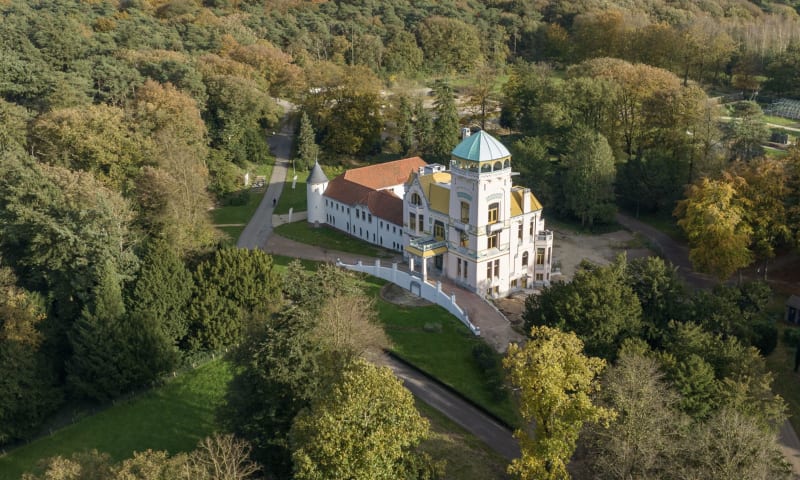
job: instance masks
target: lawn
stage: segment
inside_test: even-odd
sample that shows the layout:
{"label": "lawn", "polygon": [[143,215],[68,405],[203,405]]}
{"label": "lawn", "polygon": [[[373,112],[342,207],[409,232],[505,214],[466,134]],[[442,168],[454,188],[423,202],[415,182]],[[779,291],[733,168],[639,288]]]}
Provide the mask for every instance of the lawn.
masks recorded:
{"label": "lawn", "polygon": [[172,453],[193,450],[198,441],[216,430],[217,426],[214,419],[216,407],[223,401],[226,386],[232,375],[229,364],[221,360],[215,360],[182,375],[163,386],[123,403],[118,404],[56,432],[51,436],[39,439],[0,458],[0,478],[20,478],[23,472],[31,470],[39,459],[58,455],[67,456],[74,452],[96,448],[111,455],[113,459],[118,460],[130,457],[134,451],[141,451],[148,448],[155,450],[166,450]]}
{"label": "lawn", "polygon": [[491,412],[511,425],[517,425],[519,422],[516,411],[507,395],[499,400],[494,399],[481,372],[476,365],[472,355],[472,350],[475,345],[484,341],[474,335],[461,323],[444,309],[435,305],[411,308],[400,307],[380,299],[378,292],[383,283],[378,279],[370,278],[367,282],[367,289],[377,300],[376,305],[380,319],[393,344],[392,349],[396,354],[454,389]]}
{"label": "lawn", "polygon": [[764,115],[764,121],[771,124],[778,125],[793,127],[800,127],[800,123],[796,120],[791,119],[777,116]]}
{"label": "lawn", "polygon": [[[263,198],[266,191],[266,187],[254,189],[248,188],[229,195],[228,199],[241,195],[246,197],[246,202],[239,204],[231,204],[229,200],[222,205],[212,210],[212,220],[215,225],[228,225],[224,227],[216,227],[231,238],[233,244],[235,244],[245,225],[249,222]],[[263,164],[256,167],[252,179],[256,176],[264,176],[268,183],[272,170],[272,164]]]}
{"label": "lawn", "polygon": [[311,245],[323,247],[327,249],[371,257],[393,257],[395,253],[380,248],[327,226],[316,228],[311,227],[307,222],[303,221],[280,225],[275,228],[275,233],[292,240]]}
{"label": "lawn", "polygon": [[[441,307],[433,305],[424,307],[406,308],[392,304],[381,299],[379,294],[380,288],[387,282],[374,277],[366,276],[364,282],[367,293],[375,299],[379,317],[393,344],[392,350],[399,356],[433,376],[512,425],[518,424],[518,417],[510,399],[506,397],[498,401],[492,398],[492,393],[487,387],[487,381],[475,364],[472,354],[472,348],[482,340],[472,334],[463,324]],[[281,256],[274,256],[274,262],[282,271],[293,259]],[[315,263],[303,261],[307,269],[315,269]]]}
{"label": "lawn", "polygon": [[246,202],[239,204],[229,204],[218,207],[212,210],[212,219],[215,225],[245,224],[249,222],[264,196],[265,188],[251,189],[245,190],[233,195],[241,195],[246,196]]}
{"label": "lawn", "polygon": [[[287,214],[291,208],[294,212],[307,211],[306,194],[306,180],[308,176],[308,172],[301,170],[297,170],[297,179],[294,190],[292,187],[294,174],[291,168],[287,171],[287,177],[281,195],[274,212],[276,214]],[[334,178],[343,172],[343,167],[322,165],[323,170],[329,180]]]}

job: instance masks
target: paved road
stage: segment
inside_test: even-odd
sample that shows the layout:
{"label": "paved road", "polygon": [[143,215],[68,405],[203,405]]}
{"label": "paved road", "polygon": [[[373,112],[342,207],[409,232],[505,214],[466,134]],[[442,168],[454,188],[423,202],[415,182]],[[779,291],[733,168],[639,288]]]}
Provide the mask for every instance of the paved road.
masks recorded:
{"label": "paved road", "polygon": [[520,450],[517,442],[512,436],[509,430],[490,418],[470,404],[429,379],[414,369],[386,355],[386,363],[403,382],[407,389],[418,398],[427,404],[442,412],[456,423],[472,433],[497,452],[507,459],[511,460],[520,456]]}
{"label": "paved road", "polygon": [[[616,217],[617,222],[629,230],[643,235],[660,250],[661,256],[678,267],[678,273],[683,277],[687,284],[695,288],[711,288],[716,282],[708,276],[693,271],[688,256],[688,248],[684,245],[677,242],[668,236],[648,225],[634,218],[619,212]],[[783,453],[792,466],[795,478],[800,480],[800,440],[788,419],[780,428],[779,437]]]}
{"label": "paved road", "polygon": [[[288,121],[289,107],[282,121],[280,132],[269,139],[270,148],[276,159],[269,185],[261,203],[237,242],[237,246],[244,248],[261,248],[268,252],[304,259],[333,262],[340,258],[343,262],[354,263],[358,261],[373,262],[373,258],[344,253],[295,242],[273,234],[272,223],[273,206],[272,199],[280,196],[286,178],[293,137],[292,125]],[[387,362],[413,394],[476,436],[498,453],[509,459],[519,457],[519,449],[510,432],[490,417],[418,372],[396,361]],[[458,304],[466,308],[473,321],[494,340],[495,347],[504,350],[511,339],[516,340],[520,338],[511,328],[506,318],[475,294],[443,282],[443,290],[456,293]],[[398,261],[403,259],[396,258],[385,261]]]}
{"label": "paved road", "polygon": [[273,230],[272,222],[273,206],[273,200],[279,198],[282,192],[287,173],[293,138],[294,126],[289,120],[292,106],[285,102],[279,102],[286,112],[282,119],[278,133],[271,136],[268,140],[270,151],[276,158],[269,185],[259,206],[237,241],[237,247],[251,249],[258,248],[266,243]]}

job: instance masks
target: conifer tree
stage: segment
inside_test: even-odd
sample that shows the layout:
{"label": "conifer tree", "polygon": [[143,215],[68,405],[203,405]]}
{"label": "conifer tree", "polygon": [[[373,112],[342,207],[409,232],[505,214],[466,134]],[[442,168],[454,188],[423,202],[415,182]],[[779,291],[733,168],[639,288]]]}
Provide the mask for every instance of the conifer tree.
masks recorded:
{"label": "conifer tree", "polygon": [[301,115],[298,137],[297,136],[298,146],[296,164],[296,168],[302,171],[308,170],[315,163],[319,150],[319,148],[315,141],[315,133],[310,121],[305,111]]}
{"label": "conifer tree", "polygon": [[458,113],[453,96],[453,91],[449,84],[440,81],[435,88],[435,106],[436,118],[434,122],[432,149],[433,156],[439,159],[444,159],[448,157],[458,141],[459,131],[459,120]]}

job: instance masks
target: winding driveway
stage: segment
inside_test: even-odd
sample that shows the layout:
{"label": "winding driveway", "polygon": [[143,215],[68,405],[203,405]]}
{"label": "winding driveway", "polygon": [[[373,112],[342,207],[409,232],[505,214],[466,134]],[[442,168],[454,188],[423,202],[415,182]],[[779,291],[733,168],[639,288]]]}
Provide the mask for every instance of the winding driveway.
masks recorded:
{"label": "winding driveway", "polygon": [[[258,208],[237,241],[237,247],[252,249],[260,248],[268,252],[303,259],[332,262],[339,259],[347,263],[355,263],[359,260],[372,263],[373,258],[334,251],[289,240],[273,233],[273,200],[280,197],[287,174],[293,138],[293,125],[290,120],[291,104],[281,103],[286,110],[279,131],[268,139],[271,151],[276,158],[268,188]],[[519,447],[511,432],[481,411],[419,372],[395,360],[387,359],[386,363],[404,383],[413,394],[470,432],[498,453],[509,460],[519,456]],[[522,338],[513,330],[505,317],[477,295],[462,289],[451,283],[443,281],[443,291],[456,294],[458,304],[467,310],[472,321],[481,328],[482,335],[497,349],[503,351],[510,341],[517,341]]]}

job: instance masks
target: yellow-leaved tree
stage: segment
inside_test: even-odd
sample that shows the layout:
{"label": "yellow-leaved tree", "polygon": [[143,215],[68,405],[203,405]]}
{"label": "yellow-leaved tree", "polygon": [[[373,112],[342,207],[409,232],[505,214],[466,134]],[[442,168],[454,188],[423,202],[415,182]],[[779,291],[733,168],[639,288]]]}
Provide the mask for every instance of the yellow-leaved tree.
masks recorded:
{"label": "yellow-leaved tree", "polygon": [[687,189],[687,199],[678,202],[674,215],[679,219],[677,223],[685,233],[690,245],[689,259],[697,270],[711,274],[721,281],[725,280],[737,270],[752,263],[753,256],[750,249],[752,228],[746,221],[743,207],[736,199],[736,184],[744,183],[741,178],[727,175],[723,180],[711,180],[704,178]]}
{"label": "yellow-leaved tree", "polygon": [[595,405],[591,395],[600,389],[598,376],[606,365],[604,360],[584,355],[582,342],[573,332],[566,333],[546,326],[534,326],[531,331],[530,341],[524,346],[510,345],[503,363],[508,373],[508,378],[518,397],[520,413],[525,425],[514,434],[519,441],[522,453],[521,457],[513,460],[508,472],[520,479],[552,480],[569,478],[567,464],[575,449],[578,437],[584,423],[594,423],[608,421],[616,415],[612,410]]}

